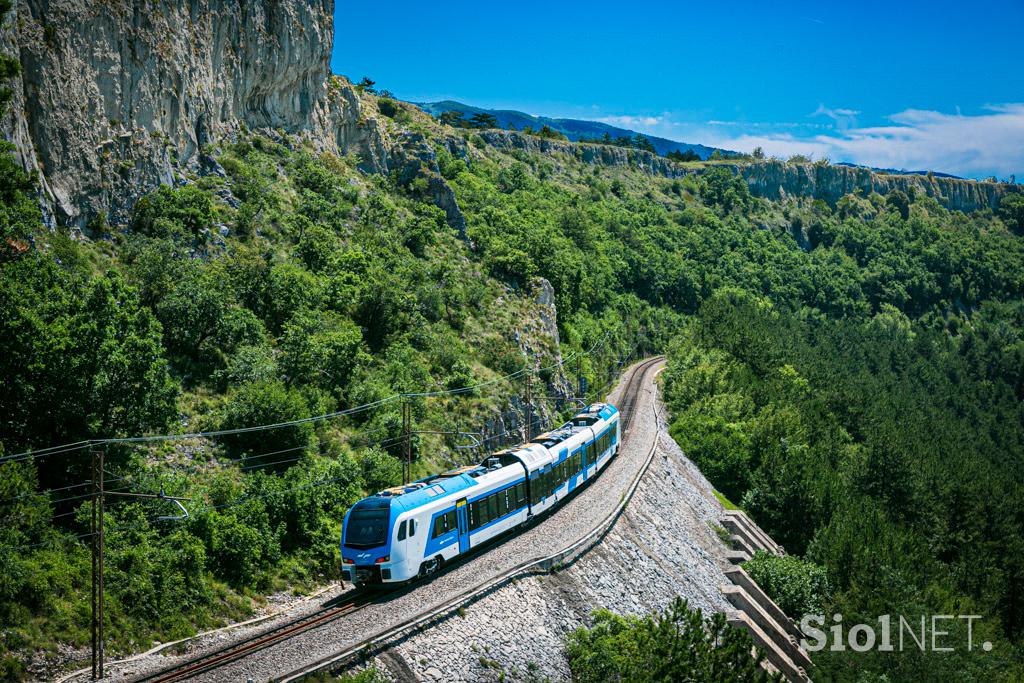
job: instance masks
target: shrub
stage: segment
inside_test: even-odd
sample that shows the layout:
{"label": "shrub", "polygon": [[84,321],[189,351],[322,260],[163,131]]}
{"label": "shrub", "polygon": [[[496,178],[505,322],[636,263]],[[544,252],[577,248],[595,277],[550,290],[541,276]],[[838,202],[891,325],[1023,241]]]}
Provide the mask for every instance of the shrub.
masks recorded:
{"label": "shrub", "polygon": [[212,226],[214,218],[213,204],[209,194],[195,185],[189,185],[175,190],[164,185],[155,192],[140,199],[135,208],[132,220],[132,229],[143,234],[158,237],[169,237],[179,231],[198,236],[203,229]]}
{"label": "shrub", "polygon": [[[227,430],[295,421],[310,417],[308,405],[301,393],[275,381],[266,383],[254,382],[235,389],[229,396],[220,425],[221,429]],[[310,422],[297,425],[228,435],[220,437],[232,454],[252,456],[262,453],[289,451],[297,455],[301,448],[309,446],[313,443],[313,426]],[[268,461],[279,460],[286,456],[268,456]]]}
{"label": "shrub", "polygon": [[284,325],[281,347],[283,351],[281,366],[291,386],[307,384],[320,387],[341,396],[347,388],[352,371],[357,364],[367,359],[361,331],[351,320],[332,312],[310,311],[301,311]]}
{"label": "shrub", "polygon": [[779,557],[759,550],[752,559],[742,565],[758,585],[779,605],[779,607],[788,615],[798,622],[804,614],[821,614],[825,603],[830,597],[831,591],[825,569],[817,564],[791,556]]}
{"label": "shrub", "polygon": [[749,635],[728,625],[723,614],[717,613],[705,618],[700,609],[691,610],[685,600],[677,597],[665,612],[641,618],[633,616],[620,616],[603,609],[593,613],[594,627],[577,629],[568,636],[566,649],[573,680],[583,683],[603,683],[607,681],[688,681],[714,683],[725,680],[738,682],[779,680],[760,667],[760,657],[751,656],[752,644]]}
{"label": "shrub", "polygon": [[360,460],[363,477],[367,491],[375,492],[401,483],[402,471],[401,462],[396,458],[376,448],[367,451]]}

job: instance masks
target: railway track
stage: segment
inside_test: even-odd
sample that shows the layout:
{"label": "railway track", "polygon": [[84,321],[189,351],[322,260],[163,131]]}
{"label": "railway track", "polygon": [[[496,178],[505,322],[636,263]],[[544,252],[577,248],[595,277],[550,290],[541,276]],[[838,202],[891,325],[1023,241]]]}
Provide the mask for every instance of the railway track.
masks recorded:
{"label": "railway track", "polygon": [[[212,671],[279,643],[330,623],[387,597],[391,592],[366,592],[354,590],[339,597],[339,604],[330,605],[315,613],[279,626],[259,635],[137,679],[135,683],[170,683],[186,680]],[[632,368],[620,395],[619,406],[622,416],[622,437],[624,442],[635,419],[644,380],[650,367],[661,361],[663,357],[654,357],[637,364]],[[292,672],[277,680],[285,681],[296,680],[315,671],[321,670],[347,656],[409,627],[411,622],[431,617],[437,608],[424,615],[418,615],[383,633],[374,634],[327,663],[320,661]],[[534,565],[542,564],[552,558],[543,558],[525,562],[487,583],[467,590],[445,606],[467,602],[472,596],[489,590],[495,582],[507,580]],[[607,530],[624,508],[642,473],[642,469],[616,512],[609,516],[602,525]],[[563,552],[576,550],[600,531],[599,527]]]}
{"label": "railway track", "polygon": [[619,408],[622,415],[622,426],[623,440],[630,430],[637,412],[636,407],[642,387],[642,380],[646,373],[646,369],[659,362],[664,358],[659,356],[645,360],[634,367],[622,392]]}
{"label": "railway track", "polygon": [[171,683],[184,680],[215,669],[314,628],[322,626],[358,610],[380,597],[354,590],[343,596],[341,604],[328,606],[311,615],[295,620],[252,638],[203,655],[197,658],[139,679],[136,683]]}

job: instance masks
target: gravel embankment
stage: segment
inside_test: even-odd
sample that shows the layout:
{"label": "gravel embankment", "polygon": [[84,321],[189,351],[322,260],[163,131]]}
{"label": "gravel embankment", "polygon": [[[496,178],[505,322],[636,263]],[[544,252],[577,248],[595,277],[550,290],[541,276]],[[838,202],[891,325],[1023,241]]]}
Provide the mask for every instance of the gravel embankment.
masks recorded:
{"label": "gravel embankment", "polygon": [[[725,548],[709,525],[717,522],[722,510],[705,479],[664,430],[664,408],[658,405],[658,450],[626,511],[599,545],[562,572],[528,578],[507,586],[469,606],[464,612],[400,643],[379,657],[376,664],[396,680],[451,681],[505,681],[568,680],[569,670],[564,655],[565,635],[587,622],[592,609],[606,608],[619,613],[645,614],[665,607],[678,594],[706,613],[729,608],[717,587],[728,582],[720,565]],[[649,440],[654,417],[646,418],[642,436],[638,420],[636,438]],[[648,402],[644,414],[652,415]]]}

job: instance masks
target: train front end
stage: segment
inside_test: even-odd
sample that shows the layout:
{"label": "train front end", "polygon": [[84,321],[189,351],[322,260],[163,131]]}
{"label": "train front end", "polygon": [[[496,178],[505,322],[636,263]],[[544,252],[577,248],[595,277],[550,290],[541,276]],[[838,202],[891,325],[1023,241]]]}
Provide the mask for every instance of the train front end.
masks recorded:
{"label": "train front end", "polygon": [[347,513],[344,520],[341,540],[342,578],[358,586],[370,586],[393,582],[393,566],[399,558],[393,558],[391,544],[393,520],[390,498],[375,496],[359,501]]}

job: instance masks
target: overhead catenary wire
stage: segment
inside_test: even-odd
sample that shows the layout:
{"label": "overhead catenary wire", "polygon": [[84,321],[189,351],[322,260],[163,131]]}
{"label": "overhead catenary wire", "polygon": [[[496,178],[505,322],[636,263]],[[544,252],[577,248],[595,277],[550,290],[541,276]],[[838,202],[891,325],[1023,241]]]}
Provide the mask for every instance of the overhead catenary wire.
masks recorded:
{"label": "overhead catenary wire", "polygon": [[[531,371],[528,365],[512,373],[465,387],[447,390],[398,394],[348,409],[318,416],[268,425],[176,435],[169,435],[84,441],[17,454],[0,459],[0,464],[12,461],[80,450],[88,446],[104,443],[142,443],[165,439],[181,440],[246,433],[308,423],[340,416],[356,414],[401,398],[411,398],[461,394],[508,379],[519,377]],[[300,461],[302,456],[265,463],[253,462],[273,455],[311,448],[307,443],[299,446],[231,459],[227,462],[253,461],[252,465],[243,465],[242,470],[264,468]],[[587,350],[581,349],[567,356],[538,370],[560,367],[578,357],[591,354],[604,345],[613,330],[609,330]],[[46,501],[49,505],[55,505],[93,497],[93,492]],[[510,433],[506,431],[477,440],[476,448]],[[44,495],[48,492],[30,492],[0,502],[8,503],[35,495]],[[65,491],[89,485],[92,481],[85,481],[50,491]],[[384,440],[375,445],[386,447],[400,441],[403,437],[399,436]],[[364,434],[380,432],[388,428],[383,426],[375,429],[365,430]],[[73,511],[56,515],[52,519],[74,515]],[[128,476],[107,480],[111,483],[127,480]],[[115,492],[128,490],[124,487],[111,490]]]}
{"label": "overhead catenary wire", "polygon": [[[216,505],[205,505],[195,513],[236,507],[250,501],[321,486],[347,479],[349,474],[336,477],[330,477],[284,489],[244,495],[234,500]],[[13,551],[31,549],[64,542],[85,539],[98,535],[94,533],[83,533],[20,546],[0,546],[0,550]],[[237,460],[260,458],[279,453],[317,447],[310,445],[304,445],[287,449],[283,449],[254,456],[246,456]],[[109,532],[129,531],[148,526],[149,522],[141,522],[132,525],[115,527]],[[479,445],[510,434],[509,429],[480,439]],[[257,465],[252,467],[266,467],[271,465],[300,460],[301,456],[293,459]],[[64,488],[66,490],[90,483],[85,482]],[[60,517],[72,515],[75,511],[57,515]],[[595,343],[587,353],[591,352],[597,347]],[[120,491],[128,489],[115,489],[110,492]],[[87,496],[77,496],[70,499],[75,499]],[[129,478],[125,477],[120,479],[122,481]],[[380,431],[379,429],[366,432]]]}
{"label": "overhead catenary wire", "polygon": [[[528,365],[516,371],[506,375],[463,387],[425,392],[403,392],[350,408],[321,415],[270,424],[219,430],[203,431],[190,433],[92,439],[31,450],[0,457],[0,465],[8,463],[39,458],[54,454],[74,451],[100,444],[116,444],[139,443],[221,437],[296,426],[357,414],[403,398],[412,398],[462,394],[503,381],[519,377],[532,370]],[[559,367],[581,355],[589,355],[605,342],[613,330],[608,330],[605,335],[586,351],[581,350],[539,369],[543,370]]]}

